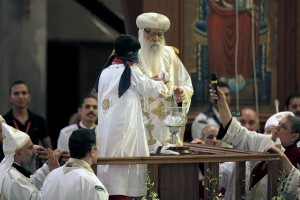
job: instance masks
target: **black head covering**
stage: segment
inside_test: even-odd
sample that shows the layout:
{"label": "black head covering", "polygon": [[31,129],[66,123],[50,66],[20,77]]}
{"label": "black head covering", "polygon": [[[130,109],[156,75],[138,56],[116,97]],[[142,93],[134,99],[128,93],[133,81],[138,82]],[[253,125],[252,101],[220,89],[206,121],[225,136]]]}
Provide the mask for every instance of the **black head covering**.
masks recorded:
{"label": "black head covering", "polygon": [[100,76],[102,71],[107,67],[111,65],[113,59],[116,58],[120,59],[124,62],[125,68],[121,76],[120,83],[119,81],[118,94],[120,98],[127,90],[130,86],[131,82],[131,70],[129,64],[128,66],[128,61],[131,61],[137,63],[138,61],[138,51],[141,47],[139,42],[136,37],[126,34],[122,34],[118,36],[118,37],[115,41],[114,46],[115,54],[111,56],[102,68],[102,69],[99,74],[95,84],[96,91],[98,92],[98,85]]}
{"label": "black head covering", "polygon": [[140,43],[139,42],[136,37],[135,37],[131,35],[125,34],[121,34],[115,41],[114,45],[114,49],[117,56],[125,56],[129,53],[131,52],[132,53],[138,51],[141,47]]}

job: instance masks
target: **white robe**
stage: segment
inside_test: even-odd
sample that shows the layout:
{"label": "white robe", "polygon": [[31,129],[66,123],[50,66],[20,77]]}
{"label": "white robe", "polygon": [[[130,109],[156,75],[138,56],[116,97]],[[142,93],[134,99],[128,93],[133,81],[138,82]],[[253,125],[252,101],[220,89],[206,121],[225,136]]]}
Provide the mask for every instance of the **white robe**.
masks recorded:
{"label": "white robe", "polygon": [[280,190],[287,200],[290,199],[300,200],[300,171],[296,168],[293,166],[292,170],[288,173],[286,177],[282,178],[282,181],[281,181],[279,186]]}
{"label": "white robe", "polygon": [[[43,186],[42,193],[43,200],[108,200],[108,194],[105,187],[94,173],[92,170],[86,170],[88,169],[78,167],[76,168],[66,170],[64,169],[65,165],[53,170],[47,177],[45,181]],[[81,160],[83,162],[84,162],[88,165],[85,161]]]}
{"label": "white robe", "polygon": [[[79,129],[77,128],[79,128],[77,124],[72,124],[68,126],[67,126],[62,129],[61,129],[57,143],[57,149],[59,149],[64,150],[69,152],[69,148],[68,144],[69,140],[70,137],[73,132],[74,131]],[[95,131],[97,135],[98,130],[97,126],[95,126]],[[81,123],[80,121],[80,126],[83,128],[87,128]]]}
{"label": "white robe", "polygon": [[225,163],[221,163],[219,167],[219,180],[220,180],[219,184],[219,188],[224,188],[226,189],[224,197],[224,200],[234,200],[235,198],[235,184],[232,183],[235,183],[235,162],[223,162]]}
{"label": "white robe", "polygon": [[[223,139],[224,141],[232,144],[234,148],[255,151],[263,151],[265,147],[271,146],[275,145],[270,135],[266,135],[247,130],[246,128],[241,126],[234,117]],[[282,196],[286,199],[300,199],[299,180],[300,173],[294,166],[290,173],[286,175],[284,173],[280,172],[278,192],[278,196]],[[266,175],[257,183],[251,191],[248,190],[246,196],[249,200],[255,199],[259,200],[260,199],[267,200],[267,179],[268,175]],[[228,178],[232,172],[231,181],[228,181],[227,184],[229,191],[233,196],[224,199],[234,199],[233,191],[235,191],[234,183],[235,179],[235,171],[228,171]],[[249,186],[250,172],[257,163],[250,162],[246,162],[246,190]]]}
{"label": "white robe", "polygon": [[41,199],[41,195],[40,190],[47,175],[50,172],[47,164],[44,164],[41,168],[37,170],[35,174],[31,175],[30,178],[25,177],[25,176],[13,167],[10,168],[5,176],[1,190],[1,193],[3,200],[36,200]]}
{"label": "white robe", "polygon": [[[173,92],[173,87],[176,86],[183,88],[186,97],[183,102],[182,106],[186,107],[188,112],[190,105],[192,96],[194,91],[193,88],[191,78],[185,67],[181,61],[175,53],[173,48],[169,46],[165,46],[163,54],[163,60],[161,60],[159,68],[168,73],[170,81],[167,85],[169,90],[168,94],[168,98],[163,99],[143,98],[143,105],[144,118],[144,122],[150,151],[153,151],[155,145],[158,140],[160,144],[166,145],[172,143],[171,136],[168,127],[165,126],[162,121],[162,113],[161,111],[163,107],[172,107],[177,105]],[[183,142],[185,127],[181,127],[179,131],[178,138],[178,144],[183,146]],[[139,66],[142,72],[145,73],[147,72],[144,68],[154,67],[152,66],[143,66],[143,56],[139,54],[140,61],[141,61]]]}
{"label": "white robe", "polygon": [[[258,133],[254,131],[250,131],[246,128],[242,126],[235,118],[232,118],[231,124],[229,126],[227,132],[222,140],[227,143],[232,145],[234,149],[235,148],[243,150],[258,151],[262,152],[266,147],[271,146],[275,146],[275,144],[271,138],[271,135],[267,135]],[[246,190],[246,195],[247,199],[267,200],[267,175],[261,179],[251,190]],[[250,174],[258,162],[246,162],[246,189],[249,189]],[[235,184],[234,182],[230,183],[229,181],[229,190],[236,189],[230,186]],[[286,193],[284,195],[287,197],[294,194],[290,193]],[[234,178],[230,179],[235,182],[235,178]],[[233,178],[236,175],[233,173]]]}
{"label": "white robe", "polygon": [[[118,87],[121,75],[124,69],[124,64],[114,64],[103,70],[99,80],[98,93],[98,125],[100,137],[100,157],[130,157],[149,156],[148,144],[147,143],[140,101],[141,95],[154,98],[164,97],[168,90],[164,83],[160,81],[154,81],[146,77],[135,65],[131,66],[131,84],[129,89],[119,99],[118,94]],[[98,165],[97,174],[100,180],[102,181],[110,195],[122,195],[135,197],[138,196],[144,196],[146,193],[145,187],[146,179],[146,165]]]}

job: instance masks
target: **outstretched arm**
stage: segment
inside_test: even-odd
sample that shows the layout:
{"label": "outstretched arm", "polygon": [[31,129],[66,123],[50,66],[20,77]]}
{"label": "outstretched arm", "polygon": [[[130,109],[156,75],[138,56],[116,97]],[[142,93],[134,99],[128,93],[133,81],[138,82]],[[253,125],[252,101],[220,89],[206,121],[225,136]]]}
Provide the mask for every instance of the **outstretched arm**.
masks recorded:
{"label": "outstretched arm", "polygon": [[219,109],[221,124],[222,122],[223,127],[226,127],[227,125],[230,121],[232,117],[229,107],[226,101],[224,93],[220,90],[219,86],[217,89],[218,95],[214,89],[210,89],[210,96],[213,100],[217,101],[218,109]]}

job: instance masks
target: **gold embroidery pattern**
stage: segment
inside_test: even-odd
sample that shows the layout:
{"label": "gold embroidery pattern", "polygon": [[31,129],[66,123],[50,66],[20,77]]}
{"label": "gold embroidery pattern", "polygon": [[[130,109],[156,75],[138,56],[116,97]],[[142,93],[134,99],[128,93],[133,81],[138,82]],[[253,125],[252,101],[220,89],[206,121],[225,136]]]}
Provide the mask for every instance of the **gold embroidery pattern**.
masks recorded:
{"label": "gold embroidery pattern", "polygon": [[109,97],[105,97],[103,101],[102,102],[102,108],[105,114],[110,108],[111,106],[112,108],[113,103],[111,99]]}
{"label": "gold embroidery pattern", "polygon": [[172,96],[173,92],[173,87],[174,85],[172,79],[173,81],[173,71],[171,71],[171,61],[170,57],[169,57],[165,55],[164,58],[163,63],[164,61],[164,66],[166,71],[169,75],[169,80],[170,80],[166,85],[167,89],[168,87],[168,92],[167,97],[168,97]]}
{"label": "gold embroidery pattern", "polygon": [[[156,141],[153,136],[152,132],[154,127],[154,126],[151,122],[149,123],[145,123],[145,127],[148,132],[149,137],[148,142],[149,145],[152,145],[156,143]],[[146,112],[144,112],[144,114],[149,121],[150,119],[150,113]]]}
{"label": "gold embroidery pattern", "polygon": [[[175,81],[179,78],[174,75],[179,76],[173,73],[178,70],[178,63],[176,55],[173,51],[173,49],[169,50],[168,47],[165,52],[164,50],[164,54],[163,61],[164,69],[169,75],[169,79],[170,81],[166,84],[165,84],[168,89],[168,92],[164,98],[160,95],[161,99],[159,100],[155,100],[151,98],[148,98],[148,100],[147,104],[149,105],[149,110],[147,111],[143,111],[144,114],[148,121],[148,123],[144,125],[148,133],[148,144],[151,145],[155,144],[156,140],[158,140],[153,132],[153,130],[156,125],[153,124],[152,121],[153,116],[157,116],[159,120],[162,120],[162,116],[161,111],[162,107],[167,106],[171,106],[173,102],[173,88],[175,84],[179,84]],[[179,135],[178,145],[183,145],[183,142],[185,127],[180,128],[178,135]],[[138,65],[138,67],[141,71],[145,75],[145,71],[142,65]],[[162,142],[166,142],[171,143],[172,139],[168,137],[167,141],[160,141]],[[161,130],[159,131],[163,132],[159,134],[168,134],[169,134],[167,129],[165,133]],[[163,135],[163,140],[167,140],[166,139]],[[193,95],[191,94],[187,94],[191,96]],[[141,105],[144,105],[144,101],[143,104]]]}

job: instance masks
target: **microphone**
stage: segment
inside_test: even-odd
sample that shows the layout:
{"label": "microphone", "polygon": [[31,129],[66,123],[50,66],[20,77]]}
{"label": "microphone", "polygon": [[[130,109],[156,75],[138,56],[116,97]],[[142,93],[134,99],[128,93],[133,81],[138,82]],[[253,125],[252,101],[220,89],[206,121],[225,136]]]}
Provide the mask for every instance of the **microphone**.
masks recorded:
{"label": "microphone", "polygon": [[[214,89],[215,90],[217,95],[218,95],[217,88],[218,77],[216,73],[211,73],[211,83],[212,89]],[[217,104],[217,100],[215,100],[215,104]]]}

